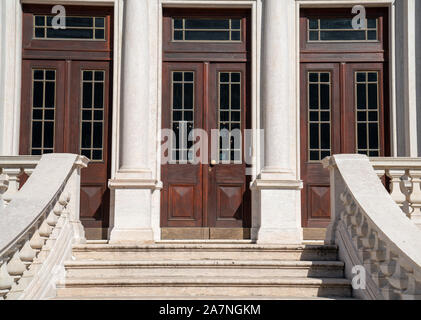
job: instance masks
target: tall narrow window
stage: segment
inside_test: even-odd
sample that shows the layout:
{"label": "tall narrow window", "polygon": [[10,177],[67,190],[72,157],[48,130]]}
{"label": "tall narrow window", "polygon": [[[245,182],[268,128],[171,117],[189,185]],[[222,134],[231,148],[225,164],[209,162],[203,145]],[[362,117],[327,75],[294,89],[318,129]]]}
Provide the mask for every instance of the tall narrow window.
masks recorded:
{"label": "tall narrow window", "polygon": [[378,72],[368,72],[364,71],[355,73],[355,80],[356,110],[357,126],[356,130],[357,138],[357,153],[364,154],[368,156],[380,156],[379,127],[379,91]]}
{"label": "tall narrow window", "polygon": [[188,71],[178,71],[176,72],[172,72],[172,117],[171,121],[173,130],[175,134],[175,141],[172,142],[172,160],[177,161],[185,161],[193,159],[193,154],[189,150],[194,143],[188,139],[190,134],[194,127],[194,105],[195,101],[194,94],[194,72]]}
{"label": "tall narrow window", "polygon": [[31,141],[31,155],[40,155],[46,153],[50,153],[54,152],[55,117],[56,99],[56,71],[47,69],[32,69],[32,80],[33,84],[32,93],[32,112]]}
{"label": "tall narrow window", "polygon": [[309,157],[309,161],[320,161],[324,158],[331,155],[331,76],[330,72],[308,72],[308,113]]}
{"label": "tall narrow window", "polygon": [[219,72],[219,116],[220,144],[220,160],[227,161],[241,162],[241,144],[241,72]]}
{"label": "tall narrow window", "polygon": [[101,70],[82,70],[81,117],[80,151],[80,153],[93,161],[103,161],[103,141],[104,119],[104,114],[105,72]]}

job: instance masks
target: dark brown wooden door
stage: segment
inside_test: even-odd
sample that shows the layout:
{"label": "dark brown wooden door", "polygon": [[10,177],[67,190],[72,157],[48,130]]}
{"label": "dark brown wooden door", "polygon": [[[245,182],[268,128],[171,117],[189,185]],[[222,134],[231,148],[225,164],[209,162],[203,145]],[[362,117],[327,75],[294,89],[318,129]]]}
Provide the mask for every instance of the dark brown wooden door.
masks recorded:
{"label": "dark brown wooden door", "polygon": [[[232,135],[242,132],[246,127],[247,110],[246,79],[246,63],[184,63],[171,62],[163,64],[163,104],[162,123],[163,129],[174,129],[176,142],[170,145],[167,155],[173,163],[162,164],[162,178],[164,186],[161,200],[161,227],[249,228],[250,224],[250,215],[245,161],[243,159],[244,139]],[[191,132],[195,135],[183,146],[177,139]],[[194,145],[201,145],[200,150],[188,151]],[[194,159],[196,164],[189,162]],[[183,124],[186,128],[183,132]]]}
{"label": "dark brown wooden door", "polygon": [[85,227],[92,228],[102,228],[108,224],[109,196],[107,186],[109,174],[109,106],[110,86],[109,82],[110,66],[109,62],[36,60],[24,60],[23,64],[20,145],[20,154],[40,155],[46,153],[72,153],[86,155],[90,160],[88,167],[82,171],[81,182],[81,219]]}
{"label": "dark brown wooden door", "polygon": [[322,167],[321,160],[330,155],[344,153],[358,153],[370,156],[385,156],[385,107],[383,69],[383,63],[306,63],[301,65],[301,173],[304,186],[302,193],[303,227],[326,227],[330,220],[330,194],[329,171]]}

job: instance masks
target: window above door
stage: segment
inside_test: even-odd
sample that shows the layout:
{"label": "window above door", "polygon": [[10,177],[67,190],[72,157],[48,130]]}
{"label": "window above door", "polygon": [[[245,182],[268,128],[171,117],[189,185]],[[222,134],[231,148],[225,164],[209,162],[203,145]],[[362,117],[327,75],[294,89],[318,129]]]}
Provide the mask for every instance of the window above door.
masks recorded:
{"label": "window above door", "polygon": [[[242,9],[184,9],[166,8],[163,14],[163,57],[164,61],[216,61],[227,61],[236,60],[246,61],[250,50],[250,10]],[[217,59],[214,54],[218,55]]]}
{"label": "window above door", "polygon": [[113,7],[71,6],[65,6],[65,28],[63,29],[53,27],[53,20],[56,14],[52,13],[53,5],[35,5],[23,4],[23,59],[43,59],[47,56],[55,55],[56,59],[105,60],[111,59],[113,21],[112,17],[113,11]]}
{"label": "window above door", "polygon": [[347,8],[311,8],[302,9],[300,13],[300,41],[301,61],[306,62],[315,54],[319,55],[323,51],[326,61],[336,61],[341,58],[345,58],[349,61],[362,61],[361,55],[364,54],[364,61],[379,60],[387,60],[388,40],[388,8],[366,8],[365,25],[360,29],[354,29],[352,25],[352,20],[357,16],[352,11],[352,7]]}

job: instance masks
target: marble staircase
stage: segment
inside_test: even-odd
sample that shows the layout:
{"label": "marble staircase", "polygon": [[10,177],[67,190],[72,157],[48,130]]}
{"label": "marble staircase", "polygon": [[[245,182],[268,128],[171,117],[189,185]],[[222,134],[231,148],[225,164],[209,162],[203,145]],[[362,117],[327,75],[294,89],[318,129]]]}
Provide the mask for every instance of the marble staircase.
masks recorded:
{"label": "marble staircase", "polygon": [[104,243],[91,243],[73,246],[73,260],[65,263],[66,277],[57,287],[57,299],[188,299],[279,299],[350,298],[352,294],[350,282],[344,278],[344,264],[337,260],[337,247],[330,245],[262,245],[247,243],[196,243],[168,242],[151,245],[115,245]]}

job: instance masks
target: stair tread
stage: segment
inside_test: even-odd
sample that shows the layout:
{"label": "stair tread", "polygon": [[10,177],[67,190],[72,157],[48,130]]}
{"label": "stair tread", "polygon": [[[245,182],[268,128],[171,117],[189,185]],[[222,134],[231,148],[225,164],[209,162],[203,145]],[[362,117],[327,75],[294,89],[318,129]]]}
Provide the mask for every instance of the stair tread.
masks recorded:
{"label": "stair tread", "polygon": [[340,261],[309,261],[293,260],[271,259],[258,261],[254,260],[235,260],[211,259],[207,260],[201,259],[193,260],[195,259],[187,260],[170,260],[164,259],[162,260],[131,260],[127,261],[123,260],[83,260],[69,261],[65,262],[65,267],[96,267],[119,266],[125,266],[129,267],[136,266],[167,266],[171,267],[178,266],[273,266],[280,267],[284,266],[289,267],[299,267],[322,266],[344,267],[344,263]]}
{"label": "stair tread", "polygon": [[176,300],[213,300],[211,301],[218,300],[358,300],[350,297],[297,297],[293,296],[289,297],[258,296],[194,296],[73,296],[71,297],[57,297],[49,300],[163,300],[167,301]]}
{"label": "stair tread", "polygon": [[97,285],[118,285],[123,286],[141,284],[159,284],[163,283],[168,284],[203,284],[222,285],[226,284],[253,285],[326,285],[335,285],[348,286],[352,283],[350,280],[343,278],[311,278],[303,277],[299,278],[295,277],[231,277],[216,276],[208,277],[204,276],[186,277],[160,276],[141,277],[131,278],[119,277],[94,279],[90,278],[77,278],[67,279],[58,285],[84,285],[88,286]]}
{"label": "stair tread", "polygon": [[163,250],[190,249],[210,250],[214,249],[219,250],[296,250],[337,250],[337,245],[320,245],[316,244],[294,245],[271,245],[249,244],[235,244],[199,243],[171,243],[165,244],[159,243],[157,244],[148,244],[144,245],[128,244],[93,244],[73,245],[73,251],[94,250],[156,250],[154,249]]}

